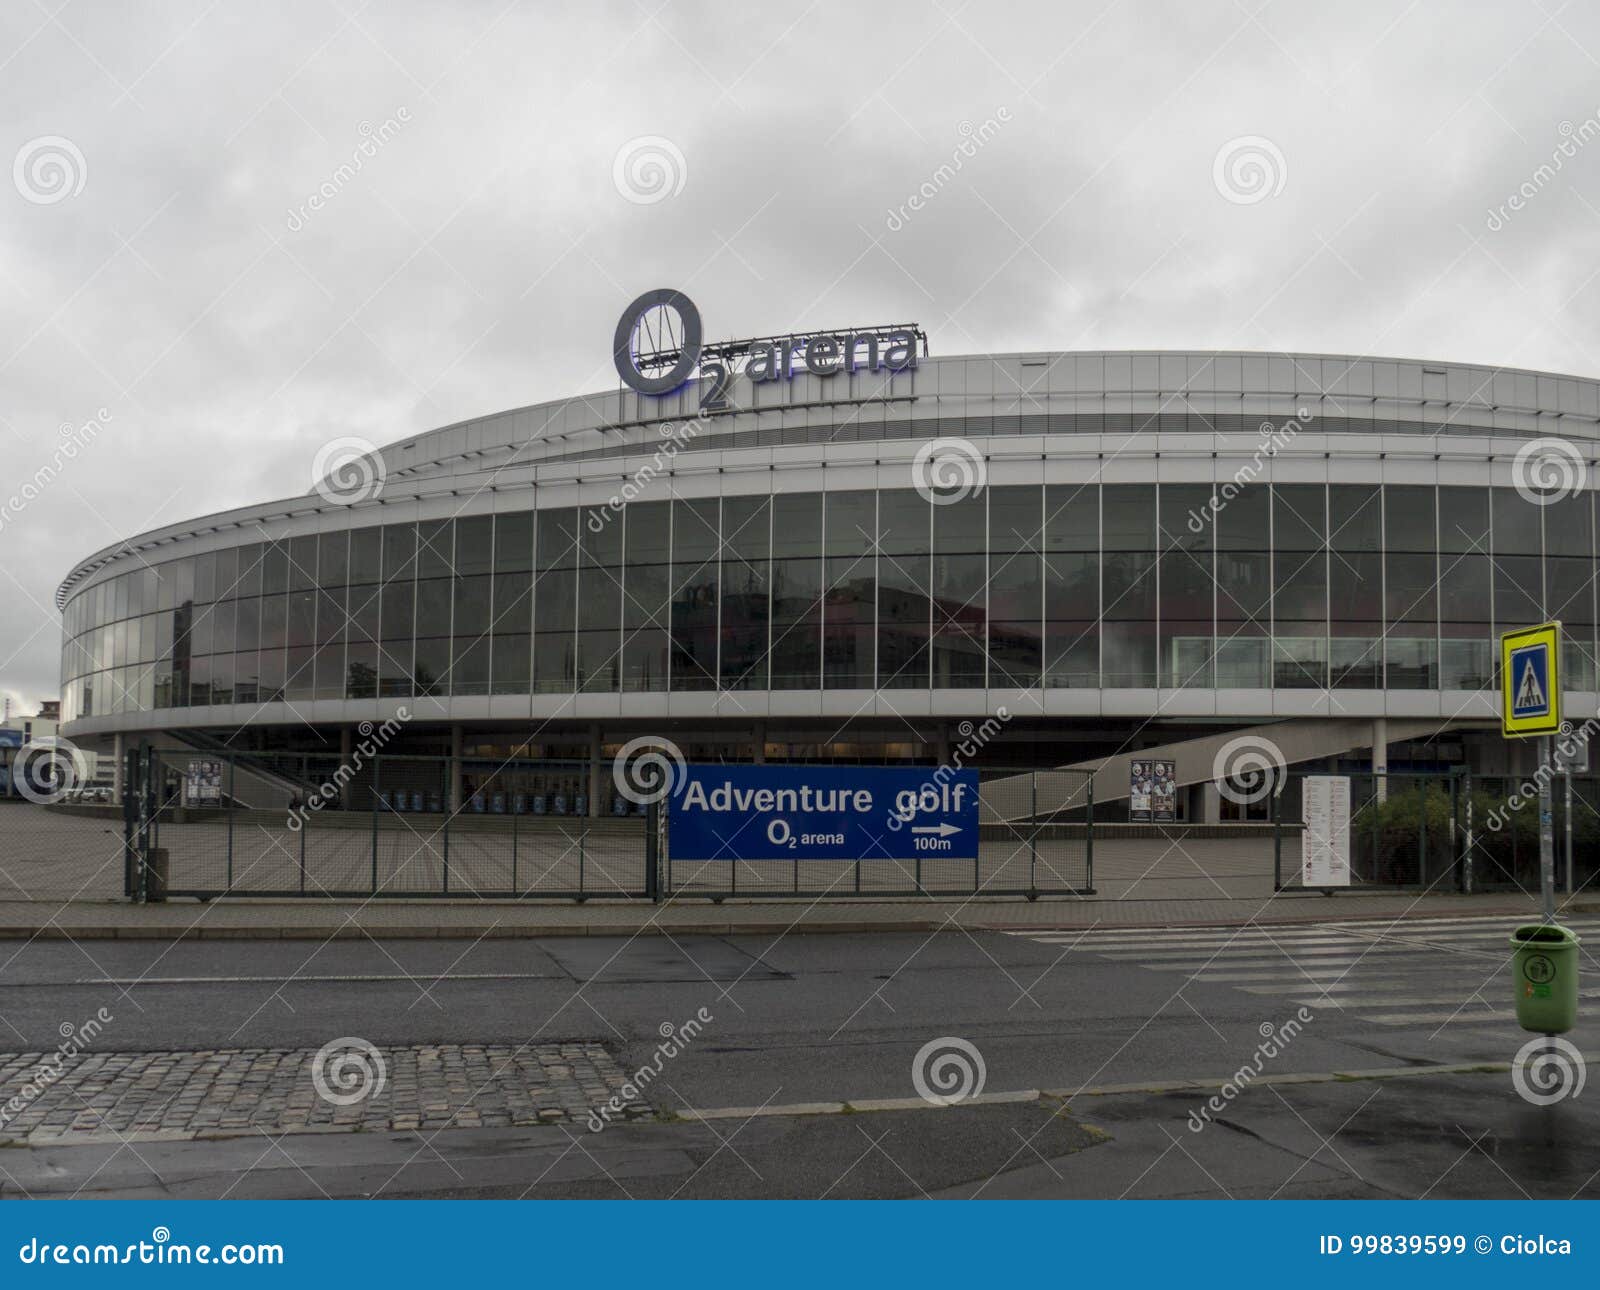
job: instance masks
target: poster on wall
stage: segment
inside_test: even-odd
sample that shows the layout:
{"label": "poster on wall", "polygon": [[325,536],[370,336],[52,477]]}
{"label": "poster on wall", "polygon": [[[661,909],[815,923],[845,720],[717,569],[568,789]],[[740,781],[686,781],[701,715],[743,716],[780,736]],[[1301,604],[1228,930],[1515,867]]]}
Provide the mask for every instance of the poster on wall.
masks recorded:
{"label": "poster on wall", "polygon": [[184,775],[184,805],[219,805],[221,798],[222,765],[220,761],[195,759],[189,762]]}
{"label": "poster on wall", "polygon": [[1174,822],[1176,817],[1175,761],[1136,759],[1130,763],[1130,822],[1143,823]]}
{"label": "poster on wall", "polygon": [[1154,760],[1152,764],[1152,814],[1155,822],[1176,822],[1176,765],[1172,760]]}
{"label": "poster on wall", "polygon": [[1150,761],[1136,759],[1130,762],[1130,823],[1147,823],[1151,821],[1151,786]]}
{"label": "poster on wall", "polygon": [[1302,884],[1309,889],[1350,886],[1349,839],[1350,803],[1350,779],[1346,776],[1307,776],[1303,782],[1304,828],[1302,836]]}

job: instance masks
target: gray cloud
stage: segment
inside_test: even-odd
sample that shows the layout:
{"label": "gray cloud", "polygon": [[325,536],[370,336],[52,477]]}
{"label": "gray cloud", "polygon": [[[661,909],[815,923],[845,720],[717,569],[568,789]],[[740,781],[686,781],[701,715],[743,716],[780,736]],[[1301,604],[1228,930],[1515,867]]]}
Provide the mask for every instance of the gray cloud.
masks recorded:
{"label": "gray cloud", "polygon": [[[88,166],[81,192],[44,205],[0,187],[0,427],[9,496],[51,459],[66,425],[109,411],[108,429],[0,527],[0,689],[30,704],[56,691],[59,640],[53,588],[77,557],[145,527],[305,489],[316,448],[340,434],[387,441],[477,413],[612,385],[606,347],[619,305],[648,285],[687,287],[718,336],[892,317],[922,321],[937,353],[1022,348],[1213,346],[1432,356],[1591,373],[1600,312],[1593,266],[1600,233],[1600,140],[1577,148],[1497,232],[1485,220],[1596,113],[1600,14],[1470,4],[1403,11],[1382,3],[1309,9],[1244,5],[817,6],[724,16],[709,7],[619,4],[552,15],[505,4],[260,5],[8,7],[0,16],[1,161],[43,135],[70,139]],[[1270,139],[1287,167],[1281,193],[1251,205],[1226,201],[1212,182],[1217,150],[1242,135]],[[681,192],[651,204],[626,201],[612,182],[616,151],[638,136],[665,136],[685,159]],[[1001,110],[1009,116],[948,174],[939,170]],[[933,194],[897,230],[888,216],[929,186]]]}

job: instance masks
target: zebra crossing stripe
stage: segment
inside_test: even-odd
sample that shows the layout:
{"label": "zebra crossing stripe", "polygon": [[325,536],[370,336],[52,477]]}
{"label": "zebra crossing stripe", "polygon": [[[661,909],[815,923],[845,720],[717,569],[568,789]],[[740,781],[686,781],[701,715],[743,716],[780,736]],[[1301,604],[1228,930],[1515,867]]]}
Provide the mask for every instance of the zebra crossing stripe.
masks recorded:
{"label": "zebra crossing stripe", "polygon": [[[1512,925],[1509,920],[1494,919],[1446,929],[1407,922],[1336,929],[1327,925],[1312,929],[1243,930],[1200,934],[1178,932],[1166,933],[1012,933],[1039,943],[1110,955],[1139,948],[1146,957],[1185,949],[1236,952],[1274,946],[1314,949],[1327,946],[1378,945],[1389,947],[1500,948]],[[1600,938],[1600,924],[1565,923],[1583,938]]]}
{"label": "zebra crossing stripe", "polygon": [[[1464,1000],[1458,995],[1401,995],[1379,998],[1363,997],[1338,1000],[1329,998],[1325,993],[1315,998],[1294,998],[1291,1002],[1330,1007],[1345,1011],[1383,1009],[1402,1007],[1420,1007],[1432,1005],[1459,1005],[1469,1007],[1480,1003],[1487,1006],[1500,1002],[1500,990],[1494,990],[1494,999],[1486,996],[1485,991],[1491,990],[1493,986],[1485,986]],[[1580,997],[1600,997],[1600,989],[1580,990]],[[1397,984],[1396,988],[1405,988]]]}
{"label": "zebra crossing stripe", "polygon": [[[1386,921],[1343,922],[1324,926],[1339,926],[1354,930],[1419,933],[1437,930],[1450,933],[1481,931],[1485,934],[1500,934],[1521,923],[1538,919],[1531,910],[1525,917],[1503,916],[1464,918],[1426,918],[1418,919],[1402,918]],[[1586,928],[1592,931],[1600,929],[1600,921],[1589,916],[1575,919],[1557,919],[1563,925],[1580,932]]]}
{"label": "zebra crossing stripe", "polygon": [[1317,984],[1322,978],[1334,983],[1347,979],[1357,964],[1353,962],[1342,966],[1337,964],[1321,965],[1316,970],[1286,973],[1280,969],[1272,971],[1258,970],[1235,972],[1195,972],[1188,974],[1187,980],[1223,984],[1278,982],[1278,988],[1274,993],[1284,994],[1292,990],[1305,988],[1307,984]]}
{"label": "zebra crossing stripe", "polygon": [[1376,1015],[1357,1015],[1358,1020],[1389,1026],[1420,1024],[1437,1025],[1452,1023],[1464,1023],[1515,1020],[1516,1014],[1514,1010],[1473,1011],[1469,1013],[1463,1009],[1453,1012],[1435,1012]]}
{"label": "zebra crossing stripe", "polygon": [[1255,936],[1257,937],[1200,940],[1180,939],[1163,939],[1143,943],[1126,941],[1110,942],[1095,944],[1085,943],[1084,947],[1100,953],[1123,952],[1148,945],[1154,953],[1170,948],[1257,948],[1281,945],[1313,947],[1321,946],[1363,944],[1370,943],[1369,938],[1344,936],[1288,937]]}
{"label": "zebra crossing stripe", "polygon": [[[1487,927],[1430,928],[1425,926],[1402,926],[1382,930],[1383,937],[1413,937],[1432,940],[1469,940],[1483,938],[1498,938],[1506,936],[1516,924],[1510,921]],[[1594,935],[1598,929],[1586,926],[1573,926],[1572,930],[1581,935]],[[1377,928],[1373,930],[1371,934],[1377,934]]]}
{"label": "zebra crossing stripe", "polygon": [[[1263,946],[1238,949],[1219,949],[1212,953],[1199,949],[1104,952],[1100,956],[1118,962],[1149,962],[1155,965],[1176,964],[1182,961],[1240,961],[1250,959],[1281,961],[1286,958],[1314,961],[1332,957],[1371,955],[1420,955],[1426,952],[1423,947],[1356,942],[1345,942],[1341,944],[1307,948]],[[1449,953],[1471,952],[1456,950]]]}
{"label": "zebra crossing stripe", "polygon": [[1062,931],[1052,927],[1050,931],[1011,931],[1010,936],[1026,936],[1032,941],[1080,941],[1099,944],[1145,944],[1151,941],[1236,941],[1244,939],[1286,939],[1345,935],[1335,928],[1317,927],[1292,928],[1288,927],[1242,927],[1216,931],[1198,931],[1176,930],[1117,933],[1110,931]]}
{"label": "zebra crossing stripe", "polygon": [[1360,967],[1369,975],[1414,979],[1427,973],[1436,973],[1458,980],[1463,968],[1472,969],[1497,970],[1498,964],[1488,960],[1452,961],[1444,965],[1408,955],[1351,953],[1346,955],[1313,959],[1237,960],[1232,959],[1151,965],[1151,970],[1229,973],[1251,973],[1267,979],[1284,979],[1285,973],[1300,969],[1312,973],[1322,973]]}
{"label": "zebra crossing stripe", "polygon": [[[1420,981],[1415,975],[1395,976],[1384,975],[1373,977],[1362,974],[1356,975],[1343,974],[1324,983],[1318,981],[1314,987],[1324,995],[1336,993],[1352,994],[1358,991],[1381,994],[1387,992],[1432,987],[1434,982]],[[1280,980],[1276,985],[1243,985],[1235,987],[1246,993],[1266,995],[1283,995],[1287,989],[1299,988],[1292,982],[1286,984]],[[1440,980],[1436,988],[1444,989],[1457,982],[1453,980]]]}
{"label": "zebra crossing stripe", "polygon": [[[1163,973],[1181,973],[1193,979],[1216,980],[1225,975],[1237,980],[1280,981],[1302,980],[1311,977],[1333,975],[1341,977],[1359,969],[1369,973],[1414,980],[1427,967],[1390,958],[1350,956],[1312,960],[1277,959],[1273,960],[1201,960],[1156,964],[1128,964]],[[1497,970],[1497,965],[1486,961],[1475,961],[1470,966],[1488,971]]]}
{"label": "zebra crossing stripe", "polygon": [[1082,947],[1096,953],[1108,955],[1139,953],[1157,954],[1162,953],[1215,951],[1220,952],[1255,952],[1285,949],[1312,952],[1341,948],[1361,947],[1384,942],[1367,938],[1339,937],[1304,940],[1289,938],[1263,938],[1246,941],[1190,942],[1151,941],[1143,944],[1122,943]]}
{"label": "zebra crossing stripe", "polygon": [[1515,922],[1517,915],[1474,915],[1450,917],[1410,917],[1400,916],[1383,919],[1340,920],[1338,925],[1347,927],[1390,928],[1400,926],[1411,927],[1488,926],[1504,922]]}
{"label": "zebra crossing stripe", "polygon": [[[1221,971],[1282,969],[1300,966],[1312,969],[1359,962],[1398,969],[1414,964],[1419,970],[1429,966],[1430,960],[1414,951],[1398,947],[1386,947],[1382,949],[1350,949],[1314,955],[1268,954],[1210,956],[1200,955],[1154,960],[1133,956],[1116,958],[1112,961],[1144,966],[1154,971],[1175,971],[1210,968]],[[1478,964],[1487,967],[1502,960],[1504,956],[1486,953],[1466,959],[1468,965]],[[1458,953],[1453,962],[1460,964],[1462,957]]]}
{"label": "zebra crossing stripe", "polygon": [[[1282,998],[1300,1006],[1329,1009],[1346,1018],[1383,1027],[1450,1025],[1454,1034],[1499,1030],[1516,1015],[1500,998],[1498,965],[1510,955],[1505,938],[1518,919],[1500,915],[1437,919],[1387,919],[1254,927],[1012,931],[1033,941],[1156,972],[1181,974],[1188,982],[1229,987],[1248,994]],[[1600,940],[1600,918],[1563,920],[1580,938]],[[1462,980],[1462,969],[1485,968],[1489,981]],[[1583,999],[1600,999],[1600,986],[1579,989]]]}

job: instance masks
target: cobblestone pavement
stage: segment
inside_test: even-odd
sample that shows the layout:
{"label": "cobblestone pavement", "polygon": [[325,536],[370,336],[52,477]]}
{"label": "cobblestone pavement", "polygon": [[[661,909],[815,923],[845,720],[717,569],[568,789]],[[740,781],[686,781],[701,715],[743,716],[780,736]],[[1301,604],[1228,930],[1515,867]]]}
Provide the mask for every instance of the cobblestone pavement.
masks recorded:
{"label": "cobblestone pavement", "polygon": [[442,1044],[365,1049],[227,1049],[133,1053],[87,1053],[64,1059],[44,1053],[0,1054],[0,1142],[71,1143],[101,1138],[174,1138],[293,1132],[346,1132],[581,1123],[615,1095],[630,1119],[654,1114],[647,1102],[622,1095],[628,1076],[599,1042],[567,1042],[524,1046]]}

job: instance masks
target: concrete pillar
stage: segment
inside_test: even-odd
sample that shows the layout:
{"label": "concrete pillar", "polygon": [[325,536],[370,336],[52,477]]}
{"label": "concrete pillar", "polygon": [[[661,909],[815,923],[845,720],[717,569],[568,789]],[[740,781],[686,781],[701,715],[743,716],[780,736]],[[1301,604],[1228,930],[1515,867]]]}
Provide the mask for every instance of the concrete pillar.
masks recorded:
{"label": "concrete pillar", "polygon": [[[353,728],[347,725],[340,727],[340,765],[345,768],[350,765],[353,753]],[[350,782],[346,780],[340,785],[339,809],[349,809],[351,801],[352,789]]]}
{"label": "concrete pillar", "polygon": [[599,723],[591,723],[589,730],[589,772],[588,805],[590,818],[600,818],[602,814],[601,803],[604,780],[601,762],[601,729]]}
{"label": "concrete pillar", "polygon": [[112,744],[112,802],[120,804],[124,789],[126,738],[123,733],[114,733]]}
{"label": "concrete pillar", "polygon": [[765,763],[766,725],[764,721],[757,721],[754,725],[752,733],[752,764],[761,765]]}
{"label": "concrete pillar", "polygon": [[1381,803],[1387,800],[1388,786],[1386,775],[1388,764],[1387,721],[1382,718],[1377,718],[1372,721],[1371,754],[1372,767],[1375,777],[1375,788],[1377,801]]}
{"label": "concrete pillar", "polygon": [[461,759],[463,733],[461,724],[454,724],[450,731],[450,760],[448,778],[448,810],[453,814],[458,813],[462,806],[462,786]]}
{"label": "concrete pillar", "polygon": [[942,722],[937,726],[936,741],[936,759],[938,764],[942,766],[949,766],[951,758],[951,747],[948,726]]}

